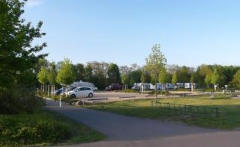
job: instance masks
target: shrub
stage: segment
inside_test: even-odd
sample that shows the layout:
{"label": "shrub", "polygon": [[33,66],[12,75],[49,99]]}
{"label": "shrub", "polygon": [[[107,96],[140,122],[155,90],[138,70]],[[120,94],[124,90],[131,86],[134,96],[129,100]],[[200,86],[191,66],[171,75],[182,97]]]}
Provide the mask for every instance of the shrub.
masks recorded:
{"label": "shrub", "polygon": [[14,89],[10,89],[4,90],[5,89],[0,89],[0,114],[8,114],[25,113],[31,113],[37,110],[44,104],[42,99],[36,97],[33,89],[15,88]]}
{"label": "shrub", "polygon": [[0,145],[5,145],[10,143],[13,144],[33,144],[45,142],[46,143],[54,143],[63,141],[72,137],[72,130],[70,125],[64,122],[56,120],[45,113],[40,113],[38,114],[32,114],[10,115],[4,115],[0,116]]}

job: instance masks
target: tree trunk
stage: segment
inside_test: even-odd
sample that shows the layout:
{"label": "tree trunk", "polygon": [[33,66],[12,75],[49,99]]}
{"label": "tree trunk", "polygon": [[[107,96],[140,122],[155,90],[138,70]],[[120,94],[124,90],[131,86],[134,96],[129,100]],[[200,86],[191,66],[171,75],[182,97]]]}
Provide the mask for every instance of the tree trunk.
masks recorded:
{"label": "tree trunk", "polygon": [[48,96],[50,96],[50,85],[48,85]]}
{"label": "tree trunk", "polygon": [[157,102],[157,79],[155,77],[155,96]]}

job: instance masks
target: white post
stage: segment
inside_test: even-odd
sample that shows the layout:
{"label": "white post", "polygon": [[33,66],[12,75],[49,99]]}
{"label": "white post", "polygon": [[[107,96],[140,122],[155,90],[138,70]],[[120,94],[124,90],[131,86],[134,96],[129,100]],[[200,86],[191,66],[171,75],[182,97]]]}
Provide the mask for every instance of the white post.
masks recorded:
{"label": "white post", "polygon": [[[60,98],[59,105],[61,109],[62,106],[62,95],[60,93]],[[65,91],[65,90],[62,86],[63,90],[63,95]]]}

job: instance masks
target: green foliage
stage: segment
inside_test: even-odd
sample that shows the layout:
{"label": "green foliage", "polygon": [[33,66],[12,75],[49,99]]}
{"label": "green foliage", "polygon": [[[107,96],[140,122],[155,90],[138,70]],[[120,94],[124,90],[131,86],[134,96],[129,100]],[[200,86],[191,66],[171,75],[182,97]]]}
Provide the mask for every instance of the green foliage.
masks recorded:
{"label": "green foliage", "polygon": [[55,85],[56,83],[56,78],[57,74],[56,67],[55,63],[51,63],[49,69],[47,73],[47,78],[48,80],[51,85]]}
{"label": "green foliage", "polygon": [[121,83],[121,78],[118,66],[115,64],[110,64],[108,68],[108,71],[107,72],[109,84],[112,83]]}
{"label": "green foliage", "polygon": [[218,84],[219,80],[220,80],[220,76],[217,69],[215,69],[211,77],[211,83],[214,85]]}
{"label": "green foliage", "polygon": [[130,84],[129,82],[130,86],[133,86],[135,82],[136,83],[140,83],[141,82],[141,78],[142,72],[141,70],[136,70],[129,73]]}
{"label": "green foliage", "polygon": [[47,84],[48,80],[48,72],[46,68],[47,67],[41,67],[41,69],[39,73],[37,75],[38,81],[42,84]]}
{"label": "green foliage", "polygon": [[[41,45],[32,46],[32,43],[36,38],[40,38],[46,34],[41,32],[40,31],[41,27],[43,23],[39,21],[38,26],[34,27],[29,23],[25,22],[22,18],[24,2],[17,0],[1,0],[0,3],[0,62],[0,87],[4,88],[8,88],[20,83],[19,80],[23,73],[26,75],[25,71],[31,72],[33,73],[35,67],[39,59],[47,55],[38,53],[46,46],[46,43],[40,44]],[[36,81],[31,81],[34,82]]]}
{"label": "green foliage", "polygon": [[100,140],[104,138],[103,135],[90,129],[83,125],[67,120],[62,117],[48,112],[44,112],[40,111],[40,112],[32,114],[5,115],[0,115],[0,146],[19,146],[23,145],[42,144],[42,143],[49,144],[61,142],[86,142]]}
{"label": "green foliage", "polygon": [[162,68],[159,73],[159,82],[163,84],[166,84],[168,79],[167,80],[168,76],[167,72],[165,68]]}
{"label": "green foliage", "polygon": [[122,78],[120,79],[122,79],[122,83],[125,85],[129,85],[130,81],[129,76],[128,74],[122,74]]}
{"label": "green foliage", "polygon": [[238,70],[234,76],[233,80],[233,84],[238,88],[240,88],[240,70]]}
{"label": "green foliage", "polygon": [[21,87],[14,87],[14,88],[6,90],[0,89],[0,114],[7,114],[26,113],[32,113],[40,109],[40,108],[43,104],[43,101],[35,96],[34,89],[28,89]]}
{"label": "green foliage", "polygon": [[85,67],[86,75],[88,80],[86,80],[95,84],[95,86],[96,86],[100,89],[105,89],[105,88],[108,84],[107,74],[108,68],[109,67],[107,63],[103,62],[99,62],[93,61],[95,62],[89,62],[86,68]]}
{"label": "green foliage", "polygon": [[90,64],[87,64],[87,65],[85,69],[85,80],[89,82],[93,81],[92,80],[93,74],[93,70]]}
{"label": "green foliage", "polygon": [[177,72],[174,72],[173,76],[172,77],[172,84],[176,85],[176,84],[178,81],[178,77]]}
{"label": "green foliage", "polygon": [[212,75],[213,74],[207,74],[204,80],[207,86],[208,84],[208,87],[210,83],[211,85]]}
{"label": "green foliage", "polygon": [[145,69],[144,69],[141,76],[141,82],[144,83],[150,83],[151,81],[151,76],[149,72]]}
{"label": "green foliage", "polygon": [[73,69],[73,65],[72,65],[70,60],[69,59],[65,59],[57,75],[57,82],[60,84],[64,85],[68,85],[73,83],[75,79],[75,74]]}
{"label": "green foliage", "polygon": [[79,81],[81,80],[84,81],[85,77],[84,78],[85,74],[85,69],[83,64],[78,64],[74,66],[74,68],[76,76],[76,80]]}
{"label": "green foliage", "polygon": [[165,57],[160,50],[160,46],[159,44],[155,44],[152,48],[152,52],[146,60],[146,68],[151,74],[152,80],[153,78],[156,82],[159,75],[159,71],[165,66],[167,61]]}
{"label": "green foliage", "polygon": [[189,68],[185,66],[183,66],[180,70],[178,74],[178,81],[181,83],[189,83],[190,81],[191,76],[191,72]]}

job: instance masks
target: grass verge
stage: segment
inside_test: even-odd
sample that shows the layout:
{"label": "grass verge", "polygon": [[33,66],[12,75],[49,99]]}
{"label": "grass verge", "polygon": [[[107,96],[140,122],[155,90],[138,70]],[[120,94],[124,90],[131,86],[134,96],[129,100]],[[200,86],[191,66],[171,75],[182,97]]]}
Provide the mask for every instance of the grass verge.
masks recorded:
{"label": "grass verge", "polygon": [[58,114],[51,112],[43,110],[32,114],[27,114],[5,115],[0,115],[0,146],[23,146],[27,145],[38,146],[52,145],[61,144],[68,144],[83,143],[97,141],[104,139],[105,137],[104,135],[82,124],[77,123]]}
{"label": "grass verge", "polygon": [[102,104],[90,105],[84,107],[104,111],[108,111],[120,114],[139,117],[155,119],[158,119],[174,121],[181,121],[191,125],[195,125],[203,127],[212,128],[228,129],[232,129],[240,127],[240,99],[232,99],[228,97],[212,97],[214,98],[206,97],[195,97],[193,98],[173,98],[159,99],[160,102],[166,103],[186,105],[190,105],[197,106],[202,108],[206,107],[209,108],[213,108],[218,107],[221,113],[219,117],[214,117],[210,114],[203,117],[195,117],[183,115],[179,115],[179,113],[175,111],[169,111],[156,106],[154,108],[152,105],[152,100],[148,99],[142,100],[136,100],[116,102],[106,104]]}

